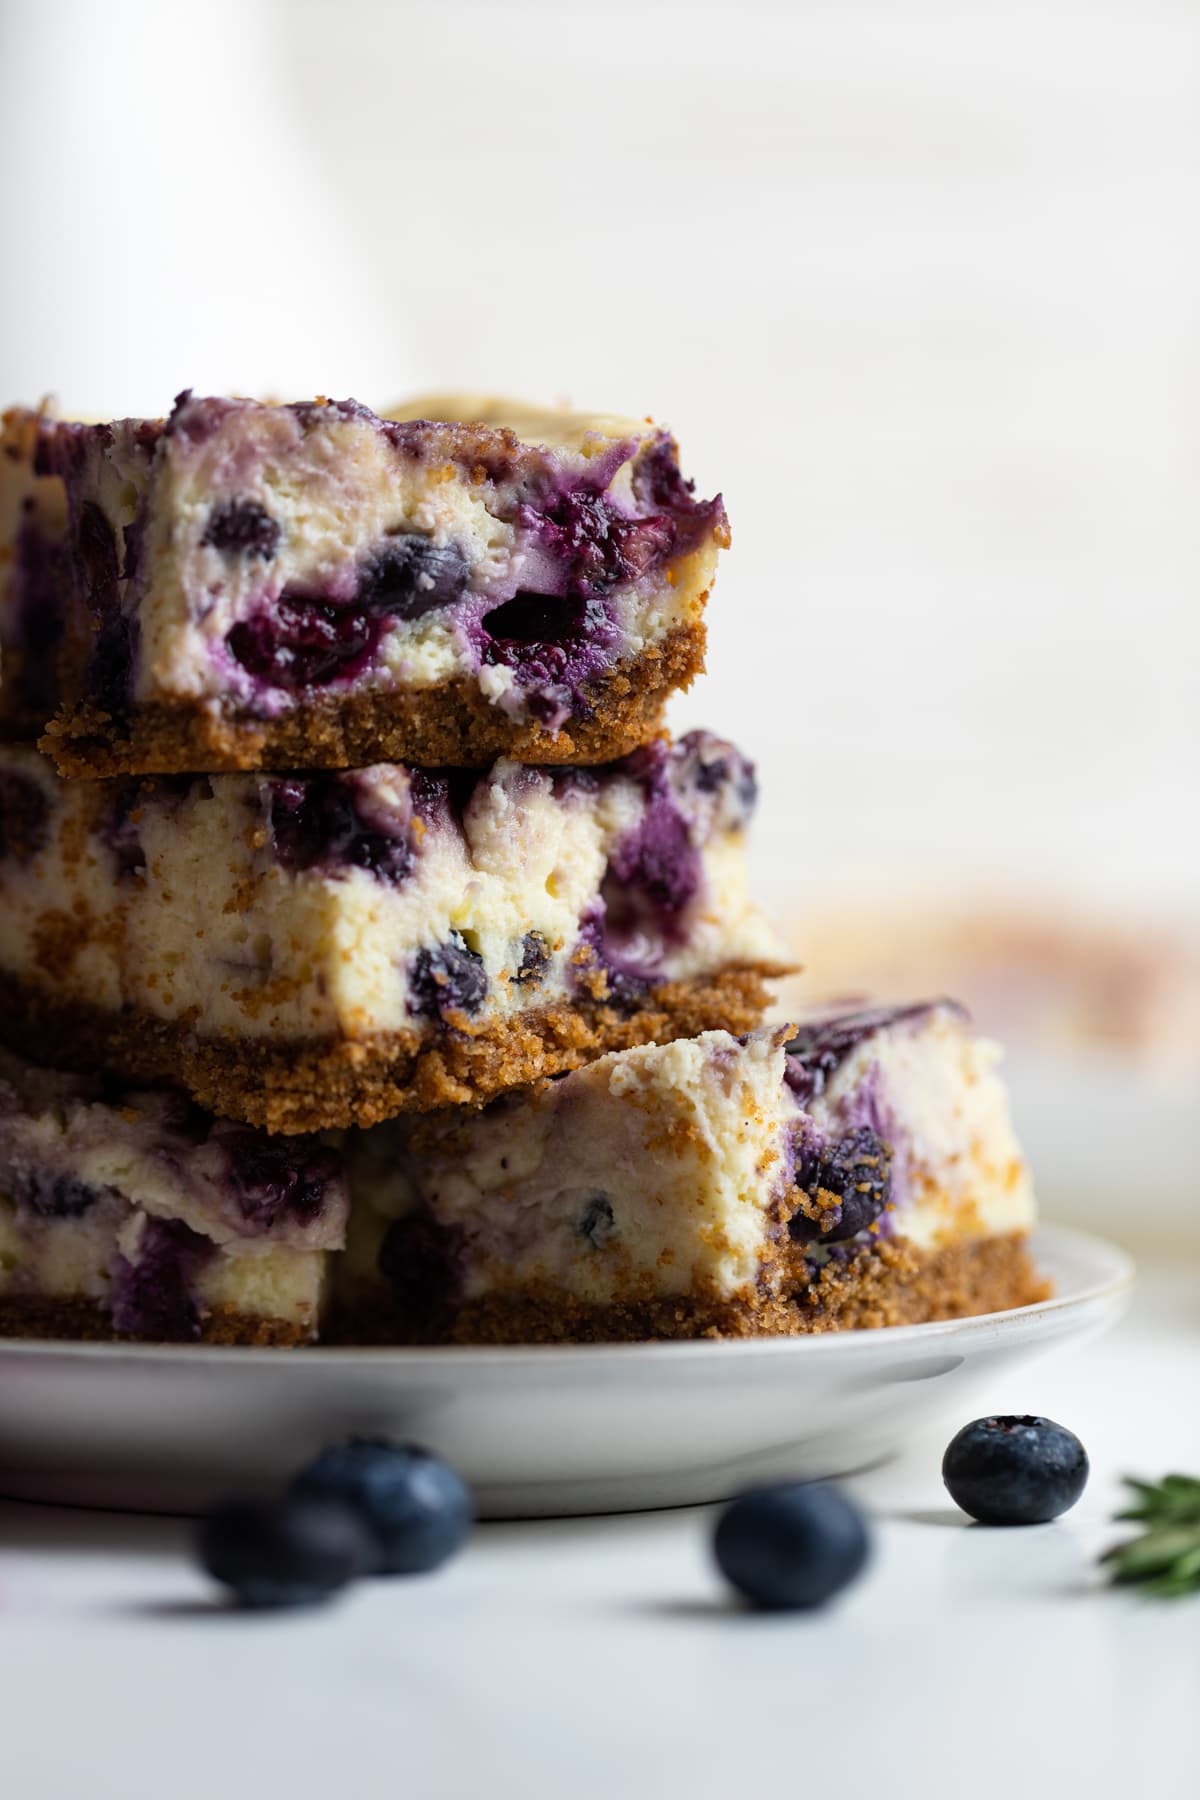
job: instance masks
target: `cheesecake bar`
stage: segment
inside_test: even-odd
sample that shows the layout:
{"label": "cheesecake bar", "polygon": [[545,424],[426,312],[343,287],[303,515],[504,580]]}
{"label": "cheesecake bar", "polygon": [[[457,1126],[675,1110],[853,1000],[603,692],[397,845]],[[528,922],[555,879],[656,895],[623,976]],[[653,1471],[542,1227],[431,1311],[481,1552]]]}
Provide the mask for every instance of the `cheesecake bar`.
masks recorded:
{"label": "cheesecake bar", "polygon": [[602,1051],[721,1027],[741,1031],[758,1023],[767,999],[762,978],[785,968],[774,935],[747,896],[745,829],[755,799],[753,769],[729,743],[696,732],[671,745],[663,738],[604,768],[536,768],[504,760],[482,775],[377,765],[357,771],[64,781],[35,749],[0,743],[0,1041],[40,1062],[176,1083],[215,1113],[285,1133],[376,1122],[398,1111],[479,1102],[509,1087],[574,1067]]}
{"label": "cheesecake bar", "polygon": [[0,735],[36,738],[58,705],[58,665],[69,571],[66,498],[63,483],[56,476],[39,476],[34,472],[41,415],[12,411],[0,416]]}
{"label": "cheesecake bar", "polygon": [[1024,1243],[1036,1213],[1030,1179],[1011,1127],[995,1046],[977,1037],[960,1007],[941,1001],[833,1016],[734,1036],[722,1031],[611,1055],[525,1094],[504,1097],[482,1111],[394,1121],[350,1140],[351,1224],[335,1305],[339,1331],[401,1341],[576,1341],[793,1333],[915,1322],[1009,1308],[1046,1296]]}
{"label": "cheesecake bar", "polygon": [[122,1090],[113,1082],[49,1073],[0,1051],[0,1333],[290,1345],[316,1337],[328,1287],[330,1259],[344,1244],[348,1199],[341,1155],[318,1137],[277,1137],[204,1114],[180,1094]]}
{"label": "cheesecake bar", "polygon": [[703,667],[705,601],[728,530],[721,500],[699,501],[680,472],[675,440],[654,423],[530,410],[464,396],[425,400],[385,418],[354,401],[274,404],[181,394],[168,418],[93,425],[13,416],[13,434],[36,432],[36,474],[60,484],[68,517],[65,556],[51,544],[37,566],[38,537],[27,542],[34,588],[60,589],[59,709],[44,744],[64,775],[357,767],[383,760],[483,768],[502,755],[528,762],[597,763],[620,757],[655,733],[665,699]]}

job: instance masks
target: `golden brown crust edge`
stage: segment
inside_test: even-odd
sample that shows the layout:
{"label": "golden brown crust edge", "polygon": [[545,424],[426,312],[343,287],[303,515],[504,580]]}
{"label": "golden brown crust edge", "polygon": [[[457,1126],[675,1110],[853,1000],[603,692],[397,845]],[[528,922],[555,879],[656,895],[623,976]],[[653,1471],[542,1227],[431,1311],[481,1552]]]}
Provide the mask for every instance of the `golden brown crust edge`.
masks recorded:
{"label": "golden brown crust edge", "polygon": [[130,1080],[173,1081],[214,1113],[285,1134],[378,1123],[396,1114],[483,1103],[506,1090],[579,1067],[605,1052],[723,1029],[739,1034],[757,1026],[770,999],[763,978],[783,971],[772,965],[726,967],[709,976],[653,988],[636,1011],[627,1012],[587,995],[471,1028],[444,1028],[423,1041],[416,1032],[378,1034],[371,1039],[282,1043],[246,1038],[203,1039],[180,1024],[131,1010],[116,1014],[56,1001],[9,974],[0,974],[0,1042],[37,1063],[86,1071],[104,1068]]}
{"label": "golden brown crust edge", "polygon": [[[320,1335],[325,1343],[549,1344],[677,1340],[795,1335],[920,1323],[1007,1310],[1048,1298],[1052,1285],[1038,1274],[1022,1235],[973,1240],[926,1254],[902,1243],[880,1243],[841,1266],[830,1265],[794,1298],[716,1303],[683,1297],[630,1307],[585,1308],[549,1291],[474,1302],[462,1307],[440,1332],[402,1333],[371,1290],[355,1308],[343,1300]],[[112,1341],[116,1337],[106,1312],[93,1301],[44,1299],[32,1296],[0,1299],[0,1337]],[[297,1327],[228,1310],[213,1313],[204,1323],[200,1343],[295,1347],[310,1341]]]}
{"label": "golden brown crust edge", "polygon": [[[79,1298],[56,1298],[24,1295],[0,1297],[0,1338],[26,1338],[83,1341],[142,1341],[114,1332],[108,1311],[95,1301]],[[289,1322],[253,1315],[230,1308],[214,1309],[202,1320],[199,1337],[192,1343],[265,1347],[292,1347],[313,1341],[313,1333]]]}
{"label": "golden brown crust edge", "polygon": [[876,1242],[843,1262],[829,1262],[807,1284],[790,1293],[723,1300],[683,1296],[598,1307],[585,1305],[549,1288],[487,1297],[461,1305],[437,1322],[404,1329],[373,1286],[337,1299],[323,1335],[326,1342],[502,1344],[616,1342],[803,1335],[921,1323],[1008,1310],[1048,1298],[1052,1287],[1035,1269],[1024,1234],[968,1240],[927,1253],[901,1240]]}
{"label": "golden brown crust edge", "polygon": [[275,720],[265,720],[196,703],[146,704],[121,721],[85,702],[64,705],[38,742],[63,777],[99,778],[125,774],[162,774],[361,767],[378,762],[399,762],[428,767],[488,767],[501,755],[532,764],[600,764],[627,754],[658,734],[664,704],[673,692],[687,688],[704,667],[705,627],[700,620],[673,628],[660,645],[648,645],[633,661],[614,668],[587,688],[590,716],[552,732],[534,721],[519,726],[482,695],[473,679],[459,678],[422,691],[315,696]]}

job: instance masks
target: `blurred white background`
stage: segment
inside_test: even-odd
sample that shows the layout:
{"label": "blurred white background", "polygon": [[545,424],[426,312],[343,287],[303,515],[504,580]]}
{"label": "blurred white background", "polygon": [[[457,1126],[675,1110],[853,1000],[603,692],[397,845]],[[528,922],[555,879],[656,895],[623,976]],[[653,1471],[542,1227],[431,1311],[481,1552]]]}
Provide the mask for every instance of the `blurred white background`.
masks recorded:
{"label": "blurred white background", "polygon": [[846,893],[877,906],[959,894],[1114,918],[1154,931],[1193,915],[1200,895],[1200,656],[1197,393],[1200,382],[1200,9],[1181,0],[807,1],[790,6],[638,0],[593,5],[344,0],[212,0],[193,6],[14,1],[4,7],[0,124],[6,170],[0,392],[97,414],[163,411],[178,388],[345,394],[381,405],[415,389],[460,385],[653,415],[671,422],[702,490],[724,489],[735,537],[711,606],[710,675],[675,714],[733,734],[759,759],[764,796],[755,854],[762,891],[792,913]]}

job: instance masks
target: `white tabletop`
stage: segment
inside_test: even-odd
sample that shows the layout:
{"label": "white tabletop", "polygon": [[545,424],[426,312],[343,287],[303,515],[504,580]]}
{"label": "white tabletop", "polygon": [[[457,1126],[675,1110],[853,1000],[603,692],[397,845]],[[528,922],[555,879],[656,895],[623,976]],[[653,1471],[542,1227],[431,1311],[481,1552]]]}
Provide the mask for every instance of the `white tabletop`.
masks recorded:
{"label": "white tabletop", "polygon": [[1157,1604],[1098,1584],[1093,1558],[1112,1538],[1119,1472],[1200,1471],[1200,1268],[1145,1270],[1131,1316],[1110,1338],[1030,1368],[980,1399],[979,1410],[1041,1410],[1078,1430],[1092,1454],[1093,1478],[1079,1507],[1053,1526],[1004,1531],[973,1528],[950,1505],[939,1480],[940,1453],[957,1420],[915,1442],[900,1460],[846,1484],[877,1518],[877,1551],[871,1572],[841,1604],[817,1617],[755,1617],[730,1608],[707,1555],[714,1509],[480,1528],[466,1555],[437,1577],[364,1585],[325,1611],[252,1617],[212,1608],[208,1586],[189,1561],[187,1523],[0,1503],[0,1792],[9,1800],[371,1799],[376,1794],[423,1800],[628,1800],[780,1794],[994,1797],[1196,1796],[1200,1600]]}

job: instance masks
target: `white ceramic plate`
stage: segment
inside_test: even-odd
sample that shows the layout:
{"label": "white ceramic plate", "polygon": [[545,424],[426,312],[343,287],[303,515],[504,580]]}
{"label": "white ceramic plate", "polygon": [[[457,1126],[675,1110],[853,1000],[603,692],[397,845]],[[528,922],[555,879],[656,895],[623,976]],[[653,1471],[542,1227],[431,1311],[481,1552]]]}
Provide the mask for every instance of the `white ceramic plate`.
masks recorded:
{"label": "white ceramic plate", "polygon": [[1065,1228],[1041,1227],[1033,1244],[1039,1264],[1055,1281],[1056,1298],[1014,1311],[958,1321],[796,1338],[560,1347],[282,1350],[0,1341],[0,1492],[11,1498],[170,1512],[199,1511],[220,1495],[278,1485],[325,1443],[351,1432],[381,1433],[437,1448],[470,1480],[484,1517],[540,1516],[670,1506],[722,1499],[753,1481],[846,1474],[896,1450],[916,1423],[961,1407],[972,1385],[1033,1355],[1110,1326],[1124,1310],[1132,1278],[1131,1260],[1104,1241]]}

